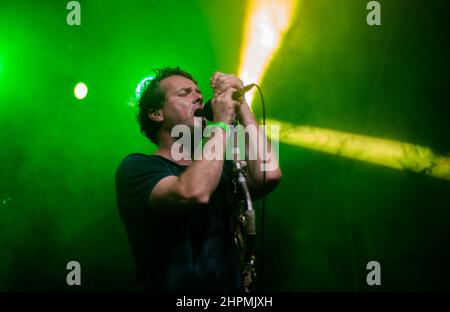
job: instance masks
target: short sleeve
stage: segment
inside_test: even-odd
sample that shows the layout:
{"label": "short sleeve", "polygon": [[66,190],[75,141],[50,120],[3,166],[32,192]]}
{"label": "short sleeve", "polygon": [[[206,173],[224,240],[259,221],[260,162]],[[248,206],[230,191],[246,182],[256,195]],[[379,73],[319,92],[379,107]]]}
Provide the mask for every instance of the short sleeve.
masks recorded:
{"label": "short sleeve", "polygon": [[133,220],[137,220],[142,217],[148,205],[148,198],[152,190],[160,180],[168,176],[174,175],[165,162],[157,157],[153,157],[140,154],[131,154],[124,158],[117,169],[115,178],[117,201],[120,215],[125,223]]}

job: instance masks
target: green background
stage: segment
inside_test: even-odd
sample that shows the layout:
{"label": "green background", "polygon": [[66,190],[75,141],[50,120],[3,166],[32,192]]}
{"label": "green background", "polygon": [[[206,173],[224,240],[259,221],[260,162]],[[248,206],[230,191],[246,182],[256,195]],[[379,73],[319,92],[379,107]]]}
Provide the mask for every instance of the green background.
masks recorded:
{"label": "green background", "polygon": [[[0,10],[0,290],[134,290],[134,268],[124,229],[117,213],[114,184],[115,169],[124,156],[133,152],[152,153],[155,148],[139,132],[131,103],[137,84],[156,67],[179,65],[196,77],[207,98],[212,95],[207,81],[214,71],[238,73],[246,5],[245,1],[173,1],[123,1],[81,1],[81,26],[67,26],[66,1],[1,1]],[[448,290],[450,275],[450,182],[414,173],[385,168],[280,143],[280,160],[284,176],[277,190],[268,197],[265,216],[263,248],[259,250],[260,289],[290,291],[327,291]],[[438,154],[449,155],[450,133],[448,101],[449,73],[448,1],[402,0],[381,1],[383,26],[369,27],[366,22],[366,0],[305,0],[300,2],[293,23],[261,84],[266,100],[268,117],[300,125],[307,125],[428,146]],[[81,263],[83,285],[69,288],[66,283],[66,264],[73,259]],[[380,261],[382,286],[369,287],[366,283],[366,264],[372,260]],[[87,96],[82,102],[73,97],[73,86],[82,80],[90,88]],[[262,233],[260,201],[257,206],[258,230]],[[260,102],[256,99],[254,106],[257,115],[261,116]]]}

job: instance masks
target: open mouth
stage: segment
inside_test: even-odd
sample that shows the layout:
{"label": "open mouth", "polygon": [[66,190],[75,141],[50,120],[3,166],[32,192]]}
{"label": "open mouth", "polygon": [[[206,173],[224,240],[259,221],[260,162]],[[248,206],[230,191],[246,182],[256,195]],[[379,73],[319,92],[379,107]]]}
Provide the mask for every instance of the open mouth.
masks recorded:
{"label": "open mouth", "polygon": [[203,110],[202,108],[199,108],[194,111],[194,116],[197,117],[204,117]]}

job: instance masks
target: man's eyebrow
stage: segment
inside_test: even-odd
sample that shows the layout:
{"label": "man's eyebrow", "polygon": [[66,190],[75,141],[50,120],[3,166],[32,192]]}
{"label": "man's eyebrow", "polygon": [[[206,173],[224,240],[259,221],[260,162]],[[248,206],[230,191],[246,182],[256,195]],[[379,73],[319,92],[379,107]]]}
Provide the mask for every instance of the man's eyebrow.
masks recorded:
{"label": "man's eyebrow", "polygon": [[[192,87],[181,87],[177,89],[176,92],[181,91],[185,91],[190,92],[192,91]],[[201,94],[202,94],[201,90],[197,87],[196,89],[195,87],[195,91]]]}
{"label": "man's eyebrow", "polygon": [[177,92],[180,91],[188,91],[188,92],[192,91],[192,88],[190,87],[181,87],[176,90]]}

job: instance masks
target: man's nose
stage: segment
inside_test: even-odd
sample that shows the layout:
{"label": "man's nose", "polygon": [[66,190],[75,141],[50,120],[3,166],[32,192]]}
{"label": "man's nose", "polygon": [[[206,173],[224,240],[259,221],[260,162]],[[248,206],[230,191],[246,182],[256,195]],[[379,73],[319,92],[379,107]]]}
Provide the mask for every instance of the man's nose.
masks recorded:
{"label": "man's nose", "polygon": [[203,100],[202,96],[196,96],[196,97],[193,102],[193,104],[203,104]]}

